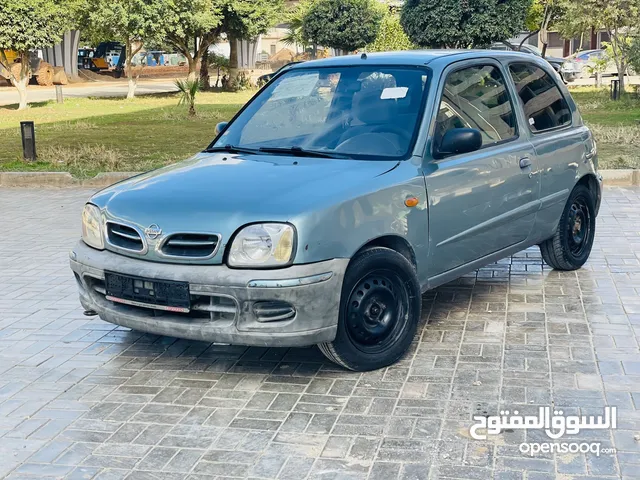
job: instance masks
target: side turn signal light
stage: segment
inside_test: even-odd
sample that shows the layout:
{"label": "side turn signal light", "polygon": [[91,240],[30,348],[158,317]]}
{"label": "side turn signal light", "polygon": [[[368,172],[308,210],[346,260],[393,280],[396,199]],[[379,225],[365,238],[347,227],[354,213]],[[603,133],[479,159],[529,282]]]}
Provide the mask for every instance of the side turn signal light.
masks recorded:
{"label": "side turn signal light", "polygon": [[416,197],[409,197],[404,202],[407,207],[414,207],[418,205],[419,203],[419,199]]}

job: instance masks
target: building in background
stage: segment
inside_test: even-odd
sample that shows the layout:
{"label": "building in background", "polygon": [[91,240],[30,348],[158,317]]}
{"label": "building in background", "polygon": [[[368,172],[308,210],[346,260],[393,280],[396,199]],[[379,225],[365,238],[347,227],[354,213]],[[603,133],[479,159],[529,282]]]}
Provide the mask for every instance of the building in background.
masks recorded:
{"label": "building in background", "polygon": [[[597,49],[604,48],[603,42],[609,42],[609,35],[607,31],[591,29],[591,32],[587,32],[583,36],[570,39],[563,38],[559,32],[548,32],[548,43],[546,55],[552,57],[567,57],[578,51]],[[525,43],[535,46],[542,50],[543,45],[539,34],[535,34],[527,39]],[[513,43],[519,43],[528,33],[524,33],[519,36],[509,41]]]}

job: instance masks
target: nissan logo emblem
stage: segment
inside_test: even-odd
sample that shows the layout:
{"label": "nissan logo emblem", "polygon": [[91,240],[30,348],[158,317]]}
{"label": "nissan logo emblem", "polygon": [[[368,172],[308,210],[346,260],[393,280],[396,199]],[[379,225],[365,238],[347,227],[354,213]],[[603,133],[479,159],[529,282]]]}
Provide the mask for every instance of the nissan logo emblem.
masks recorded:
{"label": "nissan logo emblem", "polygon": [[156,224],[152,224],[144,230],[145,234],[151,239],[155,239],[159,237],[162,233],[162,229]]}

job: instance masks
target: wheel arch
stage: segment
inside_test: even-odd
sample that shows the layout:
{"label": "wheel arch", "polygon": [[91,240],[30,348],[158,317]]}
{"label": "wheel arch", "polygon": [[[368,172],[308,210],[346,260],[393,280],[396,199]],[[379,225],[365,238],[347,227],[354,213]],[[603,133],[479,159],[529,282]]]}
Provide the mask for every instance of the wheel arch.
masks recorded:
{"label": "wheel arch", "polygon": [[595,211],[597,216],[599,210],[601,201],[602,195],[600,184],[595,174],[591,173],[586,173],[577,181],[576,185],[584,185],[591,191],[594,196],[595,202]]}
{"label": "wheel arch", "polygon": [[353,260],[360,252],[372,247],[383,247],[388,248],[397,252],[404,256],[413,266],[417,271],[417,261],[414,249],[406,239],[398,235],[390,234],[371,239],[364,244],[356,251],[352,257]]}

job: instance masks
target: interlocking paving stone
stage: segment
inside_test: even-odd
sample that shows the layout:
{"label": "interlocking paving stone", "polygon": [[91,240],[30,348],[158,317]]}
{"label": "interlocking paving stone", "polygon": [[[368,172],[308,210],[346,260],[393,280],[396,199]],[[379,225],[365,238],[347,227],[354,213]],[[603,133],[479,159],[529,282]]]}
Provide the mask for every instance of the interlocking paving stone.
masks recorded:
{"label": "interlocking paving stone", "polygon": [[[217,345],[133,332],[83,315],[66,255],[80,233],[80,210],[92,191],[67,189],[0,189],[0,479],[53,478],[113,480],[253,478],[287,480],[316,479],[551,479],[640,478],[640,204],[640,188],[606,188],[590,262],[577,272],[556,272],[544,265],[535,246],[423,295],[423,323],[407,357],[385,370],[360,374],[345,371],[326,361],[315,348],[277,349]],[[472,414],[495,414],[505,407],[536,415],[539,406],[553,406],[573,415],[599,415],[604,405],[618,406],[618,430],[582,431],[571,440],[594,442],[618,449],[615,455],[541,453],[532,457],[519,452],[519,443],[548,441],[541,431],[507,430],[482,442],[469,436]]]}

